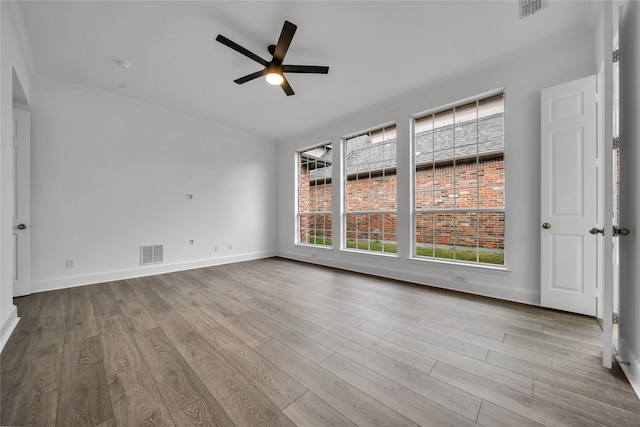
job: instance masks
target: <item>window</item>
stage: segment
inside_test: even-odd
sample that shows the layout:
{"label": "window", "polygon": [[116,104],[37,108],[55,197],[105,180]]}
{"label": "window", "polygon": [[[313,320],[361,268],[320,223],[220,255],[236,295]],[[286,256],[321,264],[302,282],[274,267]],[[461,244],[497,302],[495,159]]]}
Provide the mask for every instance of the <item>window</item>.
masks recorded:
{"label": "window", "polygon": [[415,119],[414,134],[415,185],[414,206],[415,256],[487,264],[504,265],[504,221],[505,217],[504,202],[505,191],[504,168],[504,95],[500,94]]}
{"label": "window", "polygon": [[331,212],[332,208],[331,197],[331,156],[331,144],[325,144],[298,153],[298,197],[297,222],[298,228],[297,243],[302,244],[326,246],[332,246],[331,236],[332,230]]}
{"label": "window", "polygon": [[397,214],[396,181],[396,127],[393,125],[345,139],[343,164],[345,180],[344,179],[345,215],[344,219],[345,241],[345,248],[371,252],[396,253],[396,230]]}

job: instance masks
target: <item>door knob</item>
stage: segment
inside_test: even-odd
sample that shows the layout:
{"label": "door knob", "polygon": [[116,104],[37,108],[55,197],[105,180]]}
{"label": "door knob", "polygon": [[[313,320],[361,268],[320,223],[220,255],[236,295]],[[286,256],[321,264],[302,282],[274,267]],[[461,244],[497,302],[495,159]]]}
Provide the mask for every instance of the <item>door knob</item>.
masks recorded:
{"label": "door knob", "polygon": [[16,227],[20,230],[23,230],[27,228],[25,224],[20,224]]}
{"label": "door knob", "polygon": [[626,228],[620,228],[616,226],[613,226],[613,236],[617,236],[620,235],[625,236],[630,234],[630,230]]}
{"label": "door knob", "polygon": [[549,229],[551,228],[551,224],[550,223],[546,223],[546,222],[542,224],[542,228],[545,229]]}
{"label": "door knob", "polygon": [[596,235],[599,233],[603,234],[604,236],[604,229],[599,229],[596,227],[594,227],[589,230],[589,231],[591,234]]}

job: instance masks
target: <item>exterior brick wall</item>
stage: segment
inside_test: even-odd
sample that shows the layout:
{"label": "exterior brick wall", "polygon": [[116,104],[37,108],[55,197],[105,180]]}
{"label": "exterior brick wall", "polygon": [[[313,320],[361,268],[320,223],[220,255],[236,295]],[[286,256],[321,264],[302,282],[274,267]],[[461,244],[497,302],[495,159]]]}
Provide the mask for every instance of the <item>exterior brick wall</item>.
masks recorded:
{"label": "exterior brick wall", "polygon": [[348,178],[346,188],[347,201],[346,212],[361,211],[397,210],[396,194],[397,190],[396,176],[395,171],[391,173],[387,172],[385,176],[361,177]]}
{"label": "exterior brick wall", "polygon": [[[481,160],[478,165],[475,161],[458,162],[455,166],[451,163],[426,167],[416,175],[416,211],[416,243],[431,244],[438,246],[447,246],[480,247],[486,249],[504,249],[504,159],[500,156]],[[435,210],[448,210],[459,209],[494,209],[498,211],[474,212],[437,212],[421,213],[420,210]]]}
{"label": "exterior brick wall", "polygon": [[485,249],[504,249],[504,212],[481,212],[477,213],[455,212],[443,212],[441,213],[420,213],[416,215],[416,241],[427,245],[448,246],[460,246],[472,248],[478,246]]}
{"label": "exterior brick wall", "polygon": [[455,166],[451,163],[439,164],[432,166],[425,167],[416,173],[416,210],[439,209],[453,209],[504,208],[504,164],[502,156],[489,159],[481,159],[479,165],[475,161],[457,162]]}
{"label": "exterior brick wall", "polygon": [[[416,235],[417,243],[447,246],[451,245],[497,249],[504,249],[504,212],[481,212],[477,213],[449,212],[420,213],[421,210],[484,209],[502,210],[504,206],[504,164],[502,156],[480,160],[479,165],[473,160],[455,164],[447,163],[420,168],[416,174],[416,210]],[[396,241],[397,216],[393,214],[357,214],[356,211],[396,210],[397,206],[396,199],[397,186],[395,173],[371,177],[353,176],[347,181],[346,232],[347,239],[368,239],[376,241]],[[331,198],[332,184],[324,179],[318,182],[310,182],[308,172],[301,166],[300,173],[299,212],[329,212],[325,214],[305,215],[300,216],[300,242],[308,243],[311,236],[330,238],[332,225],[331,210]]]}

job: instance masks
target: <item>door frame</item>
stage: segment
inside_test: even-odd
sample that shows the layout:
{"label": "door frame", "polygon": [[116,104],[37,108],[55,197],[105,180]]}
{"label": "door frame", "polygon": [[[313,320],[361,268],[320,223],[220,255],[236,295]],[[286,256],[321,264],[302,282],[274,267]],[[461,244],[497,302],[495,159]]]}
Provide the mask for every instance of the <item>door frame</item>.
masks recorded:
{"label": "door frame", "polygon": [[[13,222],[12,266],[14,270],[13,277],[13,297],[25,296],[31,293],[30,265],[31,239],[30,196],[30,177],[31,113],[28,107],[14,102],[12,112],[12,121],[13,127],[12,131],[13,160],[13,178],[14,182],[12,186]],[[18,225],[25,225],[26,229],[19,229]]]}
{"label": "door frame", "polygon": [[604,367],[611,369],[613,365],[613,250],[612,246],[613,240],[613,112],[613,26],[612,5],[610,1],[605,1],[603,5],[603,43],[604,48],[602,92],[603,112],[598,124],[602,127],[603,137],[602,141],[604,156],[604,199],[603,208],[604,244],[602,261],[601,265],[604,277],[602,295],[603,308],[602,313],[603,345],[602,363]]}

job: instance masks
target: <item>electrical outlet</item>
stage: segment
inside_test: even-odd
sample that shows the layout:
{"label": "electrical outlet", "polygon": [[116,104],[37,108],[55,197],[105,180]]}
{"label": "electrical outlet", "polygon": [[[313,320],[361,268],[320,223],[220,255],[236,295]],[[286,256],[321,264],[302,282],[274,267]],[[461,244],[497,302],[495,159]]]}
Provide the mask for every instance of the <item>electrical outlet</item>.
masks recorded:
{"label": "electrical outlet", "polygon": [[219,247],[218,245],[214,245],[214,252],[218,252],[219,251]]}
{"label": "electrical outlet", "polygon": [[465,277],[462,275],[457,273],[453,273],[452,276],[453,276],[453,280],[459,282],[465,282]]}
{"label": "electrical outlet", "polygon": [[232,244],[228,244],[228,250],[231,251],[233,250],[233,248]]}
{"label": "electrical outlet", "polygon": [[75,268],[75,259],[71,258],[73,259],[66,259],[66,268]]}

